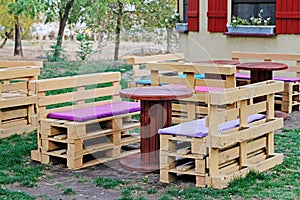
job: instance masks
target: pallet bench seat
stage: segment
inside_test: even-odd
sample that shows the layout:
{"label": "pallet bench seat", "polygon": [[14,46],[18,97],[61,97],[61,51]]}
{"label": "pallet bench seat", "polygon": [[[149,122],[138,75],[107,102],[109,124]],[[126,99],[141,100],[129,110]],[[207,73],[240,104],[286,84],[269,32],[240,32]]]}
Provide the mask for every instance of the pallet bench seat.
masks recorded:
{"label": "pallet bench seat", "polygon": [[[203,119],[193,120],[188,122],[184,122],[173,126],[161,129],[159,129],[158,133],[161,134],[192,137],[199,138],[206,137],[208,134],[208,128],[206,125],[206,118],[201,118]],[[228,121],[218,125],[218,130],[219,132],[223,132],[234,128],[239,127],[239,119],[235,119],[235,120]],[[248,116],[247,124],[248,122],[248,124],[265,118],[265,115],[259,114],[255,114]]]}
{"label": "pallet bench seat", "polygon": [[[148,63],[145,68],[151,71],[151,77],[152,85],[155,86],[162,84],[167,84],[172,85],[175,87],[186,87],[195,91],[192,97],[172,102],[172,123],[179,123],[205,117],[208,113],[208,108],[207,104],[208,100],[207,92],[217,90],[222,90],[225,88],[230,88],[235,87],[236,82],[235,78],[236,66],[234,65],[222,65],[206,63]],[[174,76],[164,76],[163,73],[165,71],[176,71],[180,73],[186,74],[185,78],[181,78]],[[204,74],[205,77],[201,79],[197,79],[194,74]],[[211,78],[206,76],[208,74],[213,75]]]}
{"label": "pallet bench seat", "polygon": [[[279,80],[285,82],[285,86],[283,91],[276,94],[275,103],[276,109],[280,110],[284,112],[290,113],[293,111],[300,111],[300,86],[299,88],[300,82],[300,54],[273,53],[251,52],[232,52],[232,59],[240,62],[245,61],[269,61],[280,62],[288,64],[288,70],[283,70],[274,73],[273,80]],[[236,79],[238,82],[249,83],[248,79],[249,75],[247,74],[237,73]]]}
{"label": "pallet bench seat", "polygon": [[[212,187],[218,189],[226,188],[231,180],[240,177],[245,177],[252,169],[261,172],[271,168],[283,162],[283,155],[275,153],[274,146],[274,131],[283,127],[283,119],[279,118],[274,118],[274,94],[283,89],[283,82],[279,81],[267,81],[239,87],[240,88],[230,88],[223,91],[215,91],[209,93],[209,115],[204,119],[194,120],[190,122],[186,122],[159,130],[160,138],[160,181],[164,183],[170,183],[181,177],[178,175],[188,175],[195,176],[196,187]],[[253,98],[267,95],[267,99],[263,102],[253,103]],[[238,106],[225,110],[221,108],[227,104],[232,104],[234,101]]]}
{"label": "pallet bench seat", "polygon": [[30,87],[38,96],[36,121],[38,128],[37,134],[38,140],[38,149],[31,152],[31,159],[46,164],[60,162],[64,163],[69,169],[76,170],[106,162],[139,152],[139,149],[129,148],[129,146],[139,142],[139,135],[130,132],[130,130],[140,127],[140,122],[134,118],[139,114],[140,107],[138,102],[132,102],[122,101],[119,95],[121,75],[119,72],[106,72],[104,73],[99,73],[57,78],[39,80],[30,82]]}
{"label": "pallet bench seat", "polygon": [[14,134],[18,134],[27,133],[32,131],[36,129],[36,126],[32,122],[32,117],[36,114],[35,108],[37,101],[37,97],[34,93],[30,92],[28,87],[31,80],[36,80],[40,72],[40,68],[35,66],[25,66],[21,67],[5,68],[0,68],[0,129],[0,138],[8,137]]}
{"label": "pallet bench seat", "polygon": [[66,120],[81,122],[96,119],[124,114],[140,111],[140,104],[137,102],[127,102],[123,101],[125,102],[113,102],[111,103],[98,106],[79,109],[66,111],[49,113],[47,117],[50,118]]}

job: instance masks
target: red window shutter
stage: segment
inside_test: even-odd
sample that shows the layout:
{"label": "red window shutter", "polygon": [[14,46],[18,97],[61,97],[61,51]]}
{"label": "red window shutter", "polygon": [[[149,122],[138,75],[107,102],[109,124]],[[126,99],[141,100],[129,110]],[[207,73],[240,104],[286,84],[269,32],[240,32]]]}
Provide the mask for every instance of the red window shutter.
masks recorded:
{"label": "red window shutter", "polygon": [[227,0],[208,0],[208,10],[207,14],[208,20],[208,31],[211,32],[226,32],[227,14]]}
{"label": "red window shutter", "polygon": [[188,8],[187,12],[188,22],[188,30],[191,31],[199,31],[199,0],[188,0]]}
{"label": "red window shutter", "polygon": [[276,33],[281,34],[300,34],[300,1],[298,0],[277,0],[276,3]]}

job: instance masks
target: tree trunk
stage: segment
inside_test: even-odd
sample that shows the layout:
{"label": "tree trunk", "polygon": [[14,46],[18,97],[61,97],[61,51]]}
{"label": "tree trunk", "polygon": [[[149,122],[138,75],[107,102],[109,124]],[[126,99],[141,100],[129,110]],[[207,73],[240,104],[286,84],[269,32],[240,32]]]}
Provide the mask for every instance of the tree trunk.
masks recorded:
{"label": "tree trunk", "polygon": [[[62,40],[64,36],[64,32],[68,18],[69,14],[75,0],[70,0],[66,5],[64,12],[64,13],[59,12],[59,28],[57,37],[57,41],[56,46],[59,47],[57,46],[61,47],[62,45]],[[60,52],[55,51],[54,54],[54,55],[58,55]],[[57,48],[55,49],[59,49],[61,48]]]}
{"label": "tree trunk", "polygon": [[21,40],[21,30],[19,21],[18,16],[15,16],[15,41],[14,56],[21,55],[23,57],[22,45]]}
{"label": "tree trunk", "polygon": [[121,27],[123,11],[123,3],[119,1],[118,2],[118,9],[117,16],[118,14],[117,19],[116,34],[115,49],[114,56],[114,60],[118,60],[119,54],[120,38],[121,31]]}
{"label": "tree trunk", "polygon": [[10,36],[11,36],[13,29],[10,29],[10,31],[5,31],[5,36],[4,40],[0,46],[0,48],[3,48]]}
{"label": "tree trunk", "polygon": [[167,28],[167,52],[165,53],[170,53],[171,39],[171,29]]}

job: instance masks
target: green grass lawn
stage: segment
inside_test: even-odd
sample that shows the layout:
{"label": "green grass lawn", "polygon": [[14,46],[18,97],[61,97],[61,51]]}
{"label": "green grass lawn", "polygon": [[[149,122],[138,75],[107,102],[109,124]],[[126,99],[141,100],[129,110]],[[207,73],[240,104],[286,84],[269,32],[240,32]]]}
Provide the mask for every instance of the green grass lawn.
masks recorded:
{"label": "green grass lawn", "polygon": [[[300,129],[293,130],[283,130],[283,134],[275,134],[275,152],[284,154],[284,163],[263,173],[252,172],[244,179],[239,178],[233,181],[228,188],[222,190],[218,190],[210,188],[198,188],[194,187],[186,188],[178,188],[176,184],[166,185],[168,187],[161,196],[159,200],[184,199],[190,200],[195,199],[237,199],[300,199]],[[18,183],[27,187],[34,187],[44,173],[44,165],[30,163],[30,151],[37,148],[36,132],[24,135],[16,135],[4,139],[0,139],[0,156],[1,160],[0,165],[0,199],[36,199],[22,192],[9,191],[4,187],[9,184]],[[42,70],[40,78],[46,78],[106,71],[117,71],[126,72],[130,70],[130,66],[126,65],[91,62],[85,63],[81,62],[49,63],[45,62],[45,66]],[[147,191],[142,191],[140,186],[148,180],[131,182],[112,178],[108,179],[100,177],[96,177],[94,181],[95,185],[104,189],[117,188],[122,195],[122,199],[147,199],[147,195],[158,193],[156,188],[148,188]],[[63,193],[70,194],[74,194],[75,191],[67,189]],[[127,80],[122,80],[123,87],[127,87]],[[133,197],[133,193],[142,194],[137,197]]]}

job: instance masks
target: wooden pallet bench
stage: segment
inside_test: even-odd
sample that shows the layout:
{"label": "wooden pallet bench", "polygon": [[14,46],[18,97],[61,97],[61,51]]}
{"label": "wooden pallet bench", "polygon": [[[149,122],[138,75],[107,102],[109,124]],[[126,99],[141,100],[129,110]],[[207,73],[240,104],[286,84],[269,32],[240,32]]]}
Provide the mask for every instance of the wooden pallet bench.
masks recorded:
{"label": "wooden pallet bench", "polygon": [[11,60],[0,60],[0,68],[9,68],[13,67],[28,66],[35,66],[41,68],[43,68],[43,61],[34,61],[18,60],[19,61]]}
{"label": "wooden pallet bench", "polygon": [[[133,69],[132,68],[133,76],[133,80],[131,84],[130,82],[130,87],[144,86],[148,85],[149,87],[151,84],[150,75],[150,71],[144,68],[146,63],[163,62],[183,62],[184,56],[182,53],[175,53],[173,54],[166,54],[147,56],[140,56],[128,57],[127,60],[127,64],[128,64],[132,65]],[[171,72],[165,72],[165,74],[173,75],[177,75]]]}
{"label": "wooden pallet bench", "polygon": [[[172,122],[177,123],[205,117],[208,113],[208,97],[207,95],[209,91],[220,90],[227,88],[235,87],[236,82],[235,79],[235,75],[236,67],[233,65],[220,65],[200,63],[154,63],[148,63],[145,68],[151,71],[151,81],[153,86],[164,84],[169,84],[175,87],[186,87],[193,90],[194,94],[192,97],[172,102]],[[176,71],[185,75],[184,77],[174,76],[165,76],[161,73],[164,71]],[[194,74],[202,74],[204,78],[197,78]],[[207,78],[207,74],[211,75]]]}
{"label": "wooden pallet bench", "polygon": [[24,67],[2,68],[0,70],[0,131],[0,138],[4,138],[10,136],[14,134],[21,134],[25,132],[31,132],[37,128],[32,123],[32,116],[36,114],[35,108],[37,100],[37,96],[29,91],[29,81],[36,80],[40,72],[40,68],[33,66]]}
{"label": "wooden pallet bench", "polygon": [[[238,52],[232,52],[232,59],[242,62],[243,61],[267,61],[282,62],[288,64],[288,69],[280,72],[274,75],[273,80],[279,80],[285,82],[284,90],[276,94],[275,102],[276,108],[284,112],[290,113],[293,111],[300,111],[300,90],[299,86],[300,82],[300,54],[288,54],[270,53]],[[237,73],[237,81],[247,83],[250,79],[249,75],[241,74]]]}
{"label": "wooden pallet bench", "polygon": [[74,76],[39,80],[30,82],[32,92],[36,93],[38,97],[36,122],[38,127],[38,149],[31,152],[31,159],[46,164],[58,162],[62,162],[70,169],[75,170],[99,164],[139,152],[139,149],[131,148],[135,143],[139,142],[139,135],[131,133],[131,130],[139,127],[141,123],[133,117],[139,114],[140,107],[138,102],[134,102],[122,101],[119,96],[121,75],[119,72],[108,72]]}
{"label": "wooden pallet bench", "polygon": [[[179,175],[188,175],[195,176],[196,187],[211,187],[219,189],[227,187],[231,180],[240,177],[245,177],[252,169],[261,172],[271,168],[283,162],[283,155],[275,153],[274,148],[274,131],[283,127],[283,119],[279,118],[274,118],[274,94],[283,89],[283,82],[279,81],[268,81],[239,87],[240,88],[230,88],[223,91],[209,92],[209,115],[205,118],[186,122],[159,130],[160,138],[160,181],[164,183],[170,183],[179,178]],[[267,95],[265,102],[253,103],[253,98]],[[223,105],[235,103],[239,106],[224,111]]]}

